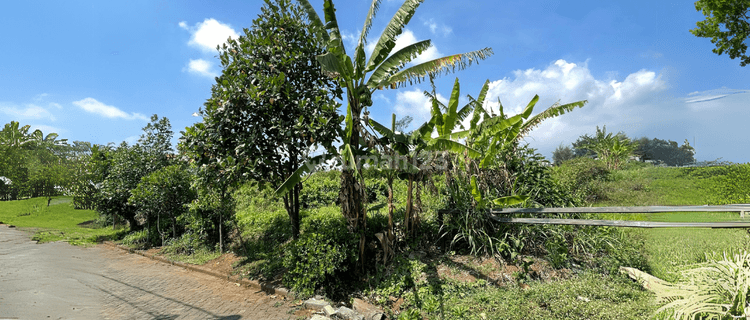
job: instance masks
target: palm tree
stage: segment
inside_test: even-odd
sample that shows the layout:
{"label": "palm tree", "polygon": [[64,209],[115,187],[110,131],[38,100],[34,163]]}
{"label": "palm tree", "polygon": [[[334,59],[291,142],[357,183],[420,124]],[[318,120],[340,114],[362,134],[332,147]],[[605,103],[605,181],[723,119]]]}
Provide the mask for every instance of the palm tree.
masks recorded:
{"label": "palm tree", "polygon": [[[348,219],[351,229],[360,233],[360,263],[363,262],[365,245],[366,213],[364,180],[356,166],[355,156],[363,154],[360,146],[366,136],[361,123],[361,116],[364,109],[372,105],[372,93],[376,90],[386,88],[396,88],[421,81],[427,76],[433,77],[441,74],[463,69],[476,60],[483,59],[492,54],[492,50],[487,48],[476,51],[448,56],[408,67],[406,65],[431,46],[430,39],[414,43],[394,52],[396,38],[413,16],[417,8],[424,0],[406,0],[390,21],[378,40],[370,57],[366,58],[365,48],[372,21],[378,10],[382,0],[373,0],[365,20],[353,57],[346,54],[339,29],[332,0],[324,0],[325,25],[308,0],[298,0],[307,13],[314,33],[321,38],[326,46],[327,53],[316,58],[326,73],[337,80],[347,91],[347,109],[345,130],[341,133],[343,142],[340,152],[345,165],[342,174],[342,184],[340,194],[343,215]],[[287,182],[297,182],[303,171],[298,170]],[[293,186],[286,183],[276,191],[279,195]]]}
{"label": "palm tree", "polygon": [[27,145],[33,143],[33,139],[28,133],[31,125],[26,125],[22,127],[19,127],[19,122],[12,121],[9,123],[5,124],[4,128],[0,132],[0,145],[7,146],[13,148],[19,148]]}

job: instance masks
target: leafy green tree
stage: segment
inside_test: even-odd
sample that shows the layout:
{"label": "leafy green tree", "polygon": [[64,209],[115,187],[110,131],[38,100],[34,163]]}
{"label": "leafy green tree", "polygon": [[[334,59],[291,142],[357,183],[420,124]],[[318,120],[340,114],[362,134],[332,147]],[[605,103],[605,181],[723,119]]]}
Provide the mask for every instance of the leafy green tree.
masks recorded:
{"label": "leafy green tree", "polygon": [[171,149],[169,142],[173,134],[169,121],[166,117],[159,119],[157,115],[153,115],[149,124],[143,128],[144,132],[139,139],[137,144],[130,146],[124,142],[116,149],[110,152],[105,156],[109,162],[106,174],[101,186],[99,200],[97,204],[97,210],[102,214],[121,217],[128,221],[131,230],[138,230],[142,227],[136,218],[137,207],[127,202],[133,191],[138,185],[142,178],[170,164],[169,153]]}
{"label": "leafy green tree", "polygon": [[8,199],[16,199],[25,189],[29,174],[26,164],[30,156],[29,151],[33,145],[33,140],[29,133],[30,125],[20,126],[20,122],[12,121],[6,124],[0,132],[0,176],[3,176],[10,180],[10,184],[7,184]]}
{"label": "leafy green tree", "polygon": [[596,154],[598,158],[605,162],[606,165],[609,170],[617,170],[621,164],[625,162],[636,150],[637,143],[632,141],[623,134],[619,133],[615,135],[606,132],[606,125],[601,129],[597,126],[597,131],[596,135],[587,139],[587,143],[581,145],[582,147],[592,151]]}
{"label": "leafy green tree", "polygon": [[[323,74],[321,68],[315,61],[315,57],[324,53],[318,40],[304,21],[304,12],[290,0],[267,0],[258,18],[254,20],[252,28],[244,30],[245,34],[237,39],[232,39],[220,49],[220,58],[224,69],[212,89],[212,95],[199,112],[204,120],[187,129],[182,145],[199,167],[202,176],[212,176],[220,171],[226,178],[219,186],[223,191],[243,179],[250,179],[276,187],[280,185],[300,167],[314,148],[321,146],[328,150],[335,150],[332,145],[338,135],[340,119],[336,111],[338,105],[333,99],[342,92],[335,82]],[[303,185],[298,181],[294,186],[282,194],[285,207],[290,217],[292,233],[295,239],[299,236],[299,193]]]}
{"label": "leafy green tree", "polygon": [[690,30],[692,34],[698,37],[710,38],[712,43],[717,47],[711,51],[721,56],[724,52],[728,53],[731,59],[740,58],[740,65],[744,67],[750,62],[750,56],[746,55],[747,47],[748,49],[747,41],[750,36],[750,0],[699,0],[695,2],[695,9],[707,17],[705,20],[697,22],[697,28]]}
{"label": "leafy green tree", "polygon": [[653,160],[671,166],[680,166],[696,162],[694,157],[695,151],[693,148],[686,139],[680,147],[676,141],[657,139],[658,138],[648,139],[647,137],[643,137],[637,140],[638,146],[635,151],[641,158],[643,160]]}
{"label": "leafy green tree", "polygon": [[575,158],[575,155],[572,148],[569,146],[563,146],[562,144],[556,148],[553,152],[553,163],[556,165],[560,165],[562,162]]}
{"label": "leafy green tree", "polygon": [[61,156],[67,146],[66,138],[58,140],[58,134],[52,133],[45,136],[40,129],[29,134],[30,125],[20,126],[19,122],[11,121],[0,132],[0,176],[5,176],[13,182],[7,188],[11,198],[15,198],[19,195],[32,197],[47,196],[49,201],[58,191],[68,179],[68,175],[61,171],[66,169],[65,159]]}
{"label": "leafy green tree", "polygon": [[[342,187],[340,195],[343,215],[348,219],[351,230],[360,234],[360,266],[364,258],[366,222],[367,221],[364,179],[356,166],[355,157],[366,155],[375,138],[366,136],[362,122],[367,114],[365,109],[373,104],[371,96],[374,91],[383,88],[395,88],[420,81],[429,75],[433,77],[440,74],[462,69],[470,65],[473,61],[483,59],[492,54],[491,48],[487,48],[467,53],[448,56],[408,67],[406,65],[431,46],[430,39],[411,44],[395,52],[396,37],[400,35],[423,0],[406,0],[390,21],[379,38],[368,60],[365,51],[366,41],[374,18],[382,0],[373,0],[369,9],[353,56],[347,55],[340,32],[332,0],[324,0],[324,23],[307,0],[298,0],[308,15],[313,32],[324,42],[327,52],[317,57],[318,61],[328,75],[337,80],[346,90],[346,98],[347,106],[345,128],[342,134],[343,144],[339,152],[344,163],[342,174]],[[290,180],[290,184],[294,183],[305,171],[299,171]],[[293,186],[285,184],[276,192],[283,193]],[[361,147],[364,142],[369,148]]]}
{"label": "leafy green tree", "polygon": [[128,203],[136,207],[139,219],[150,221],[156,228],[162,240],[162,246],[165,242],[165,233],[162,229],[162,216],[168,219],[171,226],[171,235],[173,239],[177,238],[179,225],[178,218],[187,211],[187,206],[195,197],[195,193],[191,188],[191,178],[184,165],[176,164],[157,170],[142,178],[139,184],[131,193]]}
{"label": "leafy green tree", "polygon": [[68,167],[61,164],[53,163],[49,164],[43,165],[33,171],[29,180],[29,189],[31,189],[31,193],[34,197],[38,197],[42,196],[47,198],[47,205],[49,206],[53,197],[59,195],[61,191],[67,189],[71,180],[71,173]]}
{"label": "leafy green tree", "polygon": [[[576,141],[572,143],[573,152],[575,157],[594,157],[598,154],[593,150],[588,147],[595,143],[599,137],[603,137],[607,135],[606,126],[600,129],[597,125],[596,130],[596,134],[592,135],[586,134],[579,137]],[[619,132],[613,136],[621,140],[629,139],[624,132]]]}
{"label": "leafy green tree", "polygon": [[75,159],[72,169],[74,173],[70,186],[73,197],[73,204],[76,209],[96,209],[97,204],[101,199],[100,189],[104,180],[108,175],[109,169],[111,166],[111,156],[115,148],[109,145],[93,145],[77,141],[74,144],[73,151]]}

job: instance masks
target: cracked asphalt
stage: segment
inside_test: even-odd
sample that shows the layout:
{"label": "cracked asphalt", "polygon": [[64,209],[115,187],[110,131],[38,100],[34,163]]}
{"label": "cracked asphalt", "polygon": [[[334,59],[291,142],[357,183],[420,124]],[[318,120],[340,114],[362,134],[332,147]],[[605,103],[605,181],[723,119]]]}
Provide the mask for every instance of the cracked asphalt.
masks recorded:
{"label": "cracked asphalt", "polygon": [[42,244],[30,240],[29,234],[6,226],[0,226],[0,319],[265,319],[297,319],[293,313],[296,309],[288,300],[200,273],[188,271],[182,268],[159,262],[104,245],[85,248],[73,246],[62,242]]}

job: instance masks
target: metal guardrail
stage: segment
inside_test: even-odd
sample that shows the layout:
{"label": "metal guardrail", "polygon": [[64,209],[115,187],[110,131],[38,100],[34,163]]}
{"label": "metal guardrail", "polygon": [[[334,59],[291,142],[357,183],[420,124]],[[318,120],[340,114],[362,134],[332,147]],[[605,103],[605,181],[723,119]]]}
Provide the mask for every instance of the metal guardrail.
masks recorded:
{"label": "metal guardrail", "polygon": [[[663,228],[686,227],[709,228],[750,228],[750,221],[701,222],[670,222],[648,221],[614,220],[574,219],[542,218],[518,218],[498,216],[522,213],[655,213],[678,212],[739,212],[740,218],[744,218],[746,212],[750,212],[750,204],[731,204],[733,205],[695,206],[644,206],[622,207],[579,207],[557,208],[511,208],[490,210],[491,219],[503,223],[572,225],[595,226],[630,227],[641,228]],[[440,216],[455,210],[441,210]]]}

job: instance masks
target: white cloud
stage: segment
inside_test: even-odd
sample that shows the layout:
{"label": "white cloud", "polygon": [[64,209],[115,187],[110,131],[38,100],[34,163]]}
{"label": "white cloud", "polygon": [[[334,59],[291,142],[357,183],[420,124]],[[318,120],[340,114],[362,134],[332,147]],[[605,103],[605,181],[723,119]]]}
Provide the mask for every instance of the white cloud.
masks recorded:
{"label": "white cloud", "polygon": [[41,125],[33,124],[35,125],[31,125],[30,133],[38,129],[42,131],[44,135],[46,135],[50,133],[55,133],[59,134],[67,132],[66,130],[46,125]]}
{"label": "white cloud", "polygon": [[51,107],[54,107],[58,109],[62,109],[62,106],[60,104],[53,102],[49,103],[50,108]]}
{"label": "white cloud", "polygon": [[222,23],[212,18],[208,18],[192,27],[189,27],[186,22],[180,22],[178,25],[182,28],[191,32],[192,36],[188,43],[190,45],[198,48],[206,52],[215,52],[217,46],[226,42],[228,38],[238,39],[239,35],[230,25]]}
{"label": "white cloud", "polygon": [[[685,103],[689,103],[694,104],[700,102],[704,102],[722,99],[735,94],[743,94],[750,93],[750,90],[735,90],[724,88],[719,89],[700,92],[696,92],[690,93],[688,98],[685,99]],[[707,106],[704,104],[697,105],[692,105],[699,108]]]}
{"label": "white cloud", "polygon": [[358,43],[359,39],[359,35],[356,35],[353,33],[345,31],[341,31],[341,37],[347,47],[347,50],[352,50],[352,52]]}
{"label": "white cloud", "polygon": [[713,160],[720,157],[730,161],[748,161],[746,150],[750,150],[750,141],[746,140],[744,117],[750,100],[750,90],[719,89],[692,93],[686,97],[671,96],[667,81],[657,72],[645,69],[629,74],[622,79],[608,79],[596,78],[590,71],[586,63],[571,63],[564,60],[559,60],[542,69],[515,70],[510,77],[492,82],[486,101],[485,108],[497,108],[496,99],[501,98],[505,112],[512,115],[521,111],[536,93],[541,97],[535,108],[535,113],[541,112],[557,101],[567,103],[583,100],[589,100],[586,105],[560,117],[546,120],[527,137],[526,141],[544,155],[550,157],[553,150],[562,143],[568,145],[584,134],[594,134],[595,127],[606,125],[609,132],[623,131],[631,138],[646,137],[672,140],[681,143],[688,138],[692,144],[693,137],[697,139],[696,156],[699,160]]}
{"label": "white cloud", "polygon": [[212,69],[212,63],[206,60],[200,59],[191,59],[186,67],[187,71],[203,76],[207,77],[212,78],[218,75],[210,69]]}
{"label": "white cloud", "polygon": [[127,113],[114,106],[110,106],[98,101],[93,98],[89,97],[84,99],[77,101],[72,102],[73,104],[90,113],[96,114],[108,118],[121,118],[129,120],[140,119],[146,121],[150,119],[142,114],[136,113]]}
{"label": "white cloud", "polygon": [[452,28],[444,24],[441,24],[434,21],[434,19],[430,19],[426,21],[425,20],[424,25],[427,26],[432,34],[440,34],[444,36],[447,36],[452,33]]}
{"label": "white cloud", "polygon": [[[648,126],[647,116],[654,114],[645,106],[651,105],[667,87],[661,76],[652,71],[643,70],[630,74],[622,81],[596,79],[591,73],[586,63],[582,64],[571,63],[564,60],[557,60],[543,70],[536,69],[518,70],[513,72],[513,78],[505,78],[490,83],[485,107],[497,110],[497,98],[502,101],[505,113],[516,114],[522,111],[536,93],[541,97],[535,108],[535,114],[544,110],[556,102],[567,103],[588,99],[588,104],[580,109],[576,109],[568,115],[546,120],[542,125],[531,133],[528,141],[542,152],[550,152],[562,142],[567,144],[573,142],[581,135],[594,130],[596,126],[607,125],[610,131],[624,130],[631,134],[637,129],[643,129]],[[633,112],[643,107],[645,112]]]}
{"label": "white cloud", "polygon": [[[407,46],[412,44],[426,39],[419,40],[412,31],[408,29],[404,29],[401,35],[396,38],[396,42],[394,47],[391,53],[394,53],[399,50]],[[412,64],[417,64],[432,60],[439,58],[443,56],[438,50],[434,43],[432,46],[424,51],[418,56],[409,63]],[[368,42],[365,49],[369,56],[371,55],[375,47],[377,40],[373,40],[375,41]]]}
{"label": "white cloud", "polygon": [[[411,116],[414,120],[411,125],[411,129],[415,128],[426,121],[430,119],[432,105],[430,99],[424,95],[424,91],[417,88],[406,91],[400,91],[397,93],[395,106],[393,107],[395,112],[399,118],[407,116]],[[438,100],[446,104],[447,104],[448,99],[439,93],[438,94]]]}
{"label": "white cloud", "polygon": [[33,104],[27,104],[25,108],[14,106],[16,105],[8,105],[0,106],[0,112],[4,113],[11,116],[11,117],[25,119],[48,119],[52,121],[56,121],[56,117],[50,112],[46,109],[37,105]]}
{"label": "white cloud", "polygon": [[34,101],[40,101],[44,99],[44,98],[48,96],[48,94],[47,93],[43,93],[38,95],[33,98]]}

